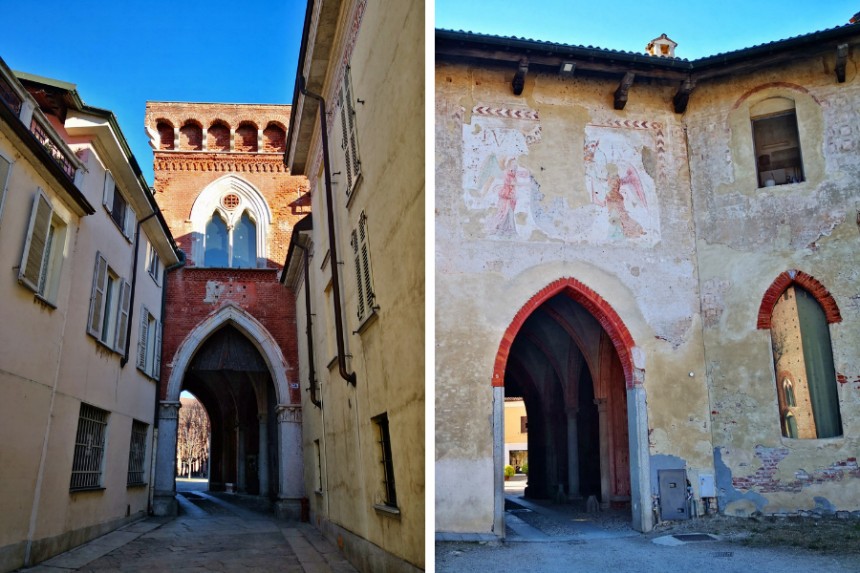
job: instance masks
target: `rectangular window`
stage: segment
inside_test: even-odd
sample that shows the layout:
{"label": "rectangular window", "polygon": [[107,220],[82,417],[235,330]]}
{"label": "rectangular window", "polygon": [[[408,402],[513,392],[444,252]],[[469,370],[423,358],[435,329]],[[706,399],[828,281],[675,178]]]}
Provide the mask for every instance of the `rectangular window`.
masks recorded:
{"label": "rectangular window", "polygon": [[64,257],[66,229],[65,223],[55,215],[50,200],[42,190],[38,189],[35,197],[18,275],[19,282],[34,292],[41,298],[51,303],[55,300],[58,288],[60,272]]}
{"label": "rectangular window", "polygon": [[157,284],[159,284],[161,273],[161,263],[156,250],[151,243],[147,243],[147,270],[149,274]]}
{"label": "rectangular window", "polygon": [[70,485],[70,490],[94,489],[101,487],[102,467],[106,441],[106,435],[108,412],[87,404],[81,403],[79,418],[75,442],[75,447]]}
{"label": "rectangular window", "polygon": [[379,447],[378,452],[382,480],[383,504],[388,507],[397,508],[396,492],[392,459],[392,451],[389,427],[389,423],[387,413],[384,413],[371,419],[376,429],[376,439]]}
{"label": "rectangular window", "polygon": [[97,251],[94,272],[87,332],[106,346],[124,355],[127,336],[130,300],[130,284],[115,273],[108,265],[106,259]]}
{"label": "rectangular window", "polygon": [[358,155],[356,129],[356,117],[351,78],[350,67],[346,66],[340,96],[342,135],[341,146],[344,152],[347,185],[346,190],[347,196],[351,196],[359,181],[361,173],[361,165]]}
{"label": "rectangular window", "polygon": [[148,430],[148,424],[135,420],[133,422],[130,444],[128,469],[127,484],[128,486],[145,484],[145,465],[146,441]]}
{"label": "rectangular window", "polygon": [[367,218],[363,211],[360,216],[358,228],[353,230],[351,240],[355,266],[357,305],[357,316],[359,323],[363,322],[377,309],[373,284],[368,241]]}
{"label": "rectangular window", "polygon": [[137,367],[146,374],[155,379],[159,379],[161,355],[161,324],[157,320],[149,311],[146,306],[141,306],[141,319],[139,331]]}
{"label": "rectangular window", "polygon": [[803,181],[804,177],[796,114],[794,109],[770,115],[753,118],[752,123],[759,187],[767,187]]}
{"label": "rectangular window", "polygon": [[105,176],[103,200],[103,203],[111,218],[116,224],[124,235],[129,240],[133,242],[136,222],[136,217],[134,212],[117,186],[111,173],[107,171]]}

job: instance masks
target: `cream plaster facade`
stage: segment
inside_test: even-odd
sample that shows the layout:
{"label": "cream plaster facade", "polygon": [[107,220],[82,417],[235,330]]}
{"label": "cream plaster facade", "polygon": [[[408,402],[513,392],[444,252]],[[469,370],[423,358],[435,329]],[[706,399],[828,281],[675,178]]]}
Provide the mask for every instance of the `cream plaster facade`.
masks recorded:
{"label": "cream plaster facade", "polygon": [[[855,65],[860,28],[845,27],[776,44],[775,64],[753,49],[693,62],[439,30],[436,39],[436,531],[504,535],[503,496],[499,475],[503,459],[503,401],[512,378],[533,378],[540,389],[547,369],[565,372],[575,352],[583,355],[594,379],[599,418],[601,479],[628,456],[632,525],[645,532],[652,527],[652,497],[658,493],[657,470],[684,469],[698,500],[700,477],[716,478],[719,510],[727,513],[859,510],[860,484],[857,462],[860,402],[857,252],[860,172],[856,158],[860,94]],[[812,440],[782,438],[769,330],[758,326],[760,311],[769,312],[767,290],[784,273],[789,284],[798,276],[794,268],[814,276],[832,296],[842,318],[830,324],[843,433],[840,437]],[[749,111],[776,96],[794,101],[803,156],[803,182],[759,188]],[[607,334],[625,372],[609,385],[626,398],[626,416],[604,420],[600,367],[591,346]],[[525,327],[529,318],[553,315],[580,351],[559,347],[558,338]],[[563,390],[571,440],[576,443],[577,404]],[[616,436],[626,430],[629,442],[604,440],[617,421]],[[576,63],[573,76],[560,74],[566,60]],[[834,72],[844,51],[845,82]],[[530,450],[530,484],[537,466]],[[561,304],[578,309],[560,317]],[[530,431],[542,423],[530,414]],[[570,492],[580,484],[559,483]],[[526,342],[539,351],[527,355]],[[574,447],[564,454],[575,461]]]}
{"label": "cream plaster facade", "polygon": [[[154,212],[155,204],[111,112],[83,105],[73,85],[20,74],[20,82],[0,59],[0,79],[9,97],[0,102],[0,158],[11,164],[7,179],[0,179],[0,263],[7,271],[0,287],[4,302],[0,309],[0,433],[6,438],[0,456],[3,491],[0,502],[0,572],[32,565],[144,515],[148,509],[156,380],[136,366],[142,307],[161,321],[161,272],[178,260],[172,238]],[[102,254],[112,270],[129,284],[128,318],[111,324],[111,328],[129,327],[128,350],[111,338],[104,344],[87,331],[97,252]],[[97,487],[70,487],[81,403],[107,411],[106,442]],[[39,295],[21,283],[18,276],[34,204],[40,189],[52,209],[53,239],[48,245],[47,284]],[[127,238],[102,204],[107,170],[137,216],[132,238]],[[132,427],[134,420],[146,425],[143,479],[128,485]],[[148,272],[152,249],[158,257],[156,278]],[[30,131],[31,117],[45,135],[37,139]],[[70,167],[66,172],[55,163],[58,157]],[[47,103],[62,101],[61,112]]]}
{"label": "cream plaster facade", "polygon": [[[297,79],[305,77],[307,90],[326,99],[327,139],[321,136],[319,101],[296,90],[285,161],[295,175],[307,175],[313,214],[295,228],[283,279],[295,292],[302,400],[305,482],[310,501],[310,520],[341,547],[352,563],[361,571],[412,571],[424,568],[424,224],[423,35],[424,7],[420,2],[338,1],[309,1]],[[382,461],[381,424],[386,419],[389,435],[392,484]],[[338,361],[338,336],[343,336],[343,367]],[[336,329],[336,311],[342,311],[343,334]],[[331,165],[324,164],[323,147],[327,142]],[[303,271],[307,251],[309,274]]]}

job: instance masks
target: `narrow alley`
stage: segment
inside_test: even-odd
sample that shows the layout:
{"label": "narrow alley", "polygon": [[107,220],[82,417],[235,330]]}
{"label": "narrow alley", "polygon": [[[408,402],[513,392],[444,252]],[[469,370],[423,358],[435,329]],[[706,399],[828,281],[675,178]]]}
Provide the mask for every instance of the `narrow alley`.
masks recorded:
{"label": "narrow alley", "polygon": [[180,509],[177,518],[154,517],[139,521],[51,559],[35,567],[20,571],[28,573],[60,573],[74,571],[166,572],[171,571],[218,571],[314,573],[349,573],[355,571],[339,551],[308,524],[278,520],[254,498],[206,491],[206,482],[201,480],[177,480],[177,498]]}

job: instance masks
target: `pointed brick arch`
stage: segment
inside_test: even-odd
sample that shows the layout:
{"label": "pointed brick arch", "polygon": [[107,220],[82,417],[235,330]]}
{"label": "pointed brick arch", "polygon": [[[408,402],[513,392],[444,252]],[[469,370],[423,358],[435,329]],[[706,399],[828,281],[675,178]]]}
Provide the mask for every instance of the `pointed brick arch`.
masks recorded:
{"label": "pointed brick arch", "polygon": [[518,311],[503,335],[494,365],[492,385],[498,387],[504,387],[504,375],[511,346],[521,327],[528,317],[545,302],[562,292],[584,307],[600,324],[610,337],[617,352],[623,368],[627,389],[634,386],[634,371],[632,351],[635,345],[632,336],[615,310],[601,296],[578,280],[570,277],[556,280],[531,297],[527,303]]}
{"label": "pointed brick arch", "polygon": [[781,273],[773,282],[764,295],[758,312],[757,329],[771,329],[772,314],[775,304],[788,287],[794,284],[802,288],[811,294],[821,306],[824,311],[828,324],[841,322],[842,318],[836,301],[826,288],[814,277],[802,271],[794,269]]}

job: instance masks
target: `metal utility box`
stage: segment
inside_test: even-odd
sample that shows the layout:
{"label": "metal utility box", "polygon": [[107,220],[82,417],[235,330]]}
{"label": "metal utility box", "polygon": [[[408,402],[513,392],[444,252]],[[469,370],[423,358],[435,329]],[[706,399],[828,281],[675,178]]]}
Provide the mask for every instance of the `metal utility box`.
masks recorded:
{"label": "metal utility box", "polygon": [[687,483],[685,470],[681,469],[673,470],[658,470],[658,478],[660,501],[660,514],[661,520],[685,520],[689,519],[689,514],[687,502]]}
{"label": "metal utility box", "polygon": [[714,476],[709,474],[701,474],[699,477],[699,495],[703,498],[716,497],[716,493]]}

